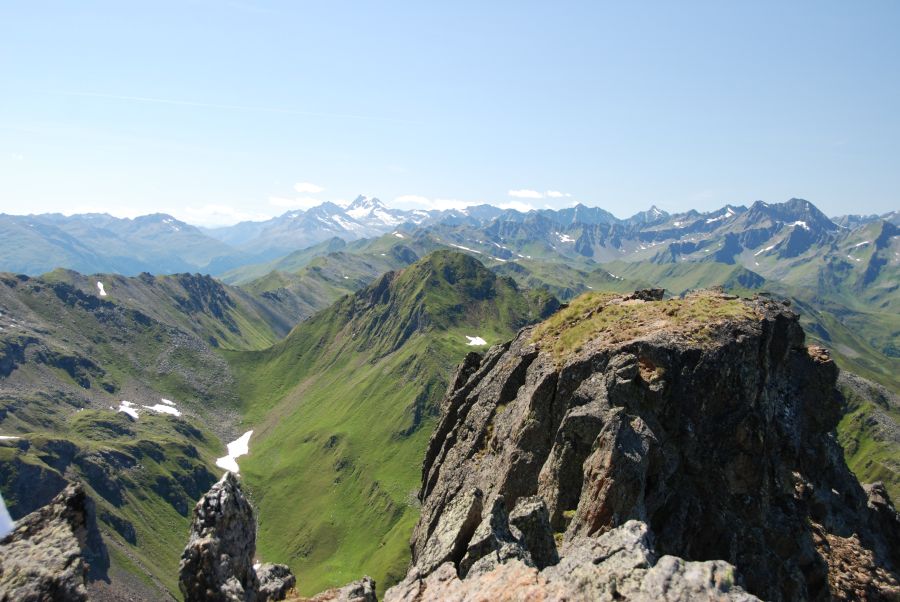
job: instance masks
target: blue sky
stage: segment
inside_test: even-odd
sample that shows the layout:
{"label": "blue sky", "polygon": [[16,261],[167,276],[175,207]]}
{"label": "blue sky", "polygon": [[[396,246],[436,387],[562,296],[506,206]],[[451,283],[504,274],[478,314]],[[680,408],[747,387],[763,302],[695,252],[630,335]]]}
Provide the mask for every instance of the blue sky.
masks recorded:
{"label": "blue sky", "polygon": [[11,213],[106,211],[123,217],[162,210],[193,223],[220,224],[269,216],[324,200],[346,201],[363,192],[398,206],[440,207],[485,202],[515,206],[563,206],[579,201],[625,216],[654,204],[669,211],[804,197],[830,214],[889,211],[900,207],[900,3],[892,1],[843,2],[419,2],[107,1],[52,2],[24,0],[0,3],[0,211]]}

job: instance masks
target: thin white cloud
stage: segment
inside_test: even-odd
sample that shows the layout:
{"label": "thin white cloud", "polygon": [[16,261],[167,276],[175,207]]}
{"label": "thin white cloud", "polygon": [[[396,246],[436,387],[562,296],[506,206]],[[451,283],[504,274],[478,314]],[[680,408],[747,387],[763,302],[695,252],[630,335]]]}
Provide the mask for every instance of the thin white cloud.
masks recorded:
{"label": "thin white cloud", "polygon": [[535,207],[527,202],[521,201],[507,201],[509,202],[502,203],[497,206],[501,209],[510,209],[526,213],[530,211],[535,209]]}
{"label": "thin white cloud", "polygon": [[438,198],[434,199],[420,195],[409,194],[399,196],[394,198],[392,205],[402,209],[448,210],[453,209],[460,209],[479,204],[476,202],[468,201],[457,199],[442,199]]}
{"label": "thin white cloud", "polygon": [[294,185],[294,190],[299,193],[304,194],[316,194],[321,192],[325,190],[325,188],[316,184],[308,182],[299,182]]}
{"label": "thin white cloud", "polygon": [[270,205],[277,207],[288,209],[308,210],[323,203],[321,200],[311,197],[298,197],[290,198],[286,197],[270,196],[269,201]]}
{"label": "thin white cloud", "polygon": [[393,200],[394,204],[400,206],[408,206],[421,207],[425,206],[430,207],[432,200],[424,196],[412,194],[398,196]]}
{"label": "thin white cloud", "polygon": [[227,205],[211,204],[206,204],[198,207],[189,206],[172,213],[175,217],[187,223],[210,227],[227,226],[243,221],[259,221],[268,219],[273,216],[264,213],[243,211]]}
{"label": "thin white cloud", "polygon": [[548,198],[567,198],[572,196],[571,194],[555,190],[549,190],[545,193]]}
{"label": "thin white cloud", "polygon": [[536,199],[541,199],[544,195],[540,192],[535,190],[525,189],[519,189],[515,190],[508,190],[508,196],[519,198]]}

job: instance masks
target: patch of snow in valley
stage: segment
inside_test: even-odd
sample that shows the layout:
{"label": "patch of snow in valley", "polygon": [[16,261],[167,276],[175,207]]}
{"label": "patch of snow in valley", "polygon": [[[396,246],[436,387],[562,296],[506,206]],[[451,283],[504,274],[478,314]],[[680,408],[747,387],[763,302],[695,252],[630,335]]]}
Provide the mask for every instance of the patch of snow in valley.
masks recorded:
{"label": "patch of snow in valley", "polygon": [[774,245],[774,244],[770,246],[760,250],[755,253],[754,252],[754,256],[757,256],[765,252],[772,250],[776,245]]}
{"label": "patch of snow in valley", "polygon": [[95,282],[99,292],[99,296],[103,297],[107,296],[103,283],[99,281]]}
{"label": "patch of snow in valley", "polygon": [[848,254],[847,257],[852,260],[858,262],[862,261],[861,260],[860,258],[856,258],[851,255]]}
{"label": "patch of snow in valley", "polygon": [[246,432],[237,439],[227,444],[227,450],[228,454],[216,460],[216,465],[228,471],[235,473],[239,473],[239,467],[236,461],[238,457],[249,454],[249,441],[254,431],[252,430]]}
{"label": "patch of snow in valley", "polygon": [[155,412],[160,413],[168,414],[176,416],[181,416],[181,412],[174,407],[168,405],[160,404],[156,404],[152,406],[141,406],[144,408]]}
{"label": "patch of snow in valley", "polygon": [[470,346],[480,346],[487,345],[486,341],[483,338],[476,336],[475,337],[466,335],[468,342],[467,344]]}
{"label": "patch of snow in valley", "polygon": [[862,242],[861,242],[851,246],[851,248],[857,248],[862,246],[867,245],[871,243],[871,241],[864,241]]}
{"label": "patch of snow in valley", "polygon": [[556,232],[556,235],[560,241],[560,242],[567,243],[574,243],[575,239],[565,234]]}
{"label": "patch of snow in valley", "polygon": [[13,531],[14,527],[14,523],[7,509],[3,500],[2,495],[0,495],[0,540]]}
{"label": "patch of snow in valley", "polygon": [[17,440],[22,438],[20,436],[16,436],[0,435],[0,440]]}
{"label": "patch of snow in valley", "polygon": [[463,250],[474,253],[478,254],[482,254],[481,252],[464,246],[451,243],[449,243],[450,246]]}
{"label": "patch of snow in valley", "polygon": [[137,410],[134,407],[135,404],[129,401],[121,400],[118,408],[113,408],[120,412],[123,412],[130,416],[137,421],[139,415]]}
{"label": "patch of snow in valley", "polygon": [[402,234],[398,232],[393,232],[393,235],[398,238],[402,239],[406,237]]}
{"label": "patch of snow in valley", "polygon": [[173,401],[163,398],[161,398],[162,403],[172,406],[174,406],[176,405]]}

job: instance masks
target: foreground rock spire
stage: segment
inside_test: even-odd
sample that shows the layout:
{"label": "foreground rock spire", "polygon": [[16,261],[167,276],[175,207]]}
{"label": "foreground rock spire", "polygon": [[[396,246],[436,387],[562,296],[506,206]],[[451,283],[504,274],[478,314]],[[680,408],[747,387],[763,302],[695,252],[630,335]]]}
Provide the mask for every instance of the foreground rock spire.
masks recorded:
{"label": "foreground rock spire", "polygon": [[237,475],[227,471],[222,479],[211,488],[195,506],[189,541],[182,555],[179,574],[179,586],[186,602],[263,602],[283,599],[296,582],[287,566],[270,564],[254,565],[256,542],[256,523],[253,509],[243,493]]}

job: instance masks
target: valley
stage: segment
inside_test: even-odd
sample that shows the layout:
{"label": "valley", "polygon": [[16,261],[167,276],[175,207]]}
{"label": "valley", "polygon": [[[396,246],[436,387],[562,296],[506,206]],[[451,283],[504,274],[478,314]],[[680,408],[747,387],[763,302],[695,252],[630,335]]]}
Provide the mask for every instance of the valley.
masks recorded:
{"label": "valley", "polygon": [[[673,299],[697,289],[719,287],[742,297],[760,295],[789,300],[810,340],[826,347],[847,375],[837,383],[845,401],[836,431],[849,465],[863,483],[881,479],[894,499],[900,496],[900,439],[898,435],[900,239],[897,214],[831,220],[803,200],[670,215],[654,207],[623,221],[596,207],[520,212],[481,206],[462,211],[404,213],[391,211],[375,199],[361,197],[348,207],[329,206],[212,232],[153,215],[124,222],[95,216],[38,216],[14,226],[52,246],[66,239],[71,255],[44,250],[58,265],[0,254],[0,366],[0,436],[0,461],[0,490],[15,519],[47,503],[69,480],[81,480],[97,503],[100,526],[111,560],[94,575],[93,593],[125,592],[144,597],[175,596],[178,560],[193,504],[224,472],[216,463],[230,442],[250,430],[249,453],[236,459],[249,494],[258,511],[260,559],[289,565],[298,578],[298,591],[309,594],[370,574],[381,592],[404,577],[410,558],[408,540],[418,519],[421,461],[441,413],[440,402],[466,354],[509,341],[519,329],[600,294],[658,287]],[[91,250],[100,228],[167,246],[166,254],[136,244],[114,261]]]}

